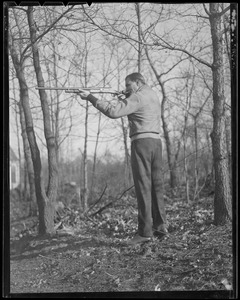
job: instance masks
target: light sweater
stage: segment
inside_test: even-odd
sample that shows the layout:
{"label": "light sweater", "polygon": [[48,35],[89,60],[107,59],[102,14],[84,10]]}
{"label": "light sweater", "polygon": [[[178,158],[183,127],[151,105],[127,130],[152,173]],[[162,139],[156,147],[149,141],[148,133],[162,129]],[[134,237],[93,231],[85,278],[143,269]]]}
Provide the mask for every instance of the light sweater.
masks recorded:
{"label": "light sweater", "polygon": [[128,133],[132,141],[139,138],[145,138],[149,137],[154,138],[160,138],[160,131],[161,109],[160,102],[156,93],[147,85],[142,85],[137,91],[127,98],[123,100],[119,100],[116,105],[112,101],[100,100],[90,94],[87,98],[97,109],[110,118],[118,118],[126,116],[128,117],[129,125],[130,132]]}

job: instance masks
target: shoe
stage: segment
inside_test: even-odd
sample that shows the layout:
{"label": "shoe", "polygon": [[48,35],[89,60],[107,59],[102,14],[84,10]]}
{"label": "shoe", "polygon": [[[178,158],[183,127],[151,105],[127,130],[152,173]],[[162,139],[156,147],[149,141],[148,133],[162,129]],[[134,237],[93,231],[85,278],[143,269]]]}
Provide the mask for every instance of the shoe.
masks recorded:
{"label": "shoe", "polygon": [[135,245],[151,241],[152,238],[150,237],[143,237],[138,234],[130,240],[128,241],[127,242],[128,245]]}
{"label": "shoe", "polygon": [[161,238],[169,234],[167,228],[163,226],[159,229],[158,230],[153,228],[153,235],[159,238]]}

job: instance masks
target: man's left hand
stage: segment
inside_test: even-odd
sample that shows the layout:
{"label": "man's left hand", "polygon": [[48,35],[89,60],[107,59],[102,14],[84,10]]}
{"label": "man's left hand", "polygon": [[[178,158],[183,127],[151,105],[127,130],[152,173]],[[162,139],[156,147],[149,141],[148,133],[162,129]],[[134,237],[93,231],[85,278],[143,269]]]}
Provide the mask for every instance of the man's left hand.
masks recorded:
{"label": "man's left hand", "polygon": [[89,91],[85,90],[81,90],[79,89],[78,95],[84,100],[86,100],[87,96],[91,93]]}

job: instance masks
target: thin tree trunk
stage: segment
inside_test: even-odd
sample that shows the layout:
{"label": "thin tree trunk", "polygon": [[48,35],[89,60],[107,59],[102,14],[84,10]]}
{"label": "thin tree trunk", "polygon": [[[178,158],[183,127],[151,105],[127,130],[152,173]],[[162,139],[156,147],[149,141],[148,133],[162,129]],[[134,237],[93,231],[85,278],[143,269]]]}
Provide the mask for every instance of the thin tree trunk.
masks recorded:
{"label": "thin tree trunk", "polygon": [[[87,151],[88,141],[88,120],[89,104],[87,100],[86,103],[85,122],[85,131],[84,150],[84,165],[83,170],[84,174],[83,179],[84,183],[83,194],[83,210],[84,212],[87,211],[88,207],[88,199],[89,195],[88,182],[88,155]],[[85,88],[87,87],[88,79],[88,68],[87,70],[88,64],[87,66],[88,54],[87,43],[86,36],[86,32],[84,33],[86,53],[85,55],[84,74],[84,80],[85,80],[84,84]]]}
{"label": "thin tree trunk", "polygon": [[[15,106],[15,115],[17,134],[17,139],[18,157],[19,171],[20,177],[19,184],[20,200],[23,200],[25,197],[25,190],[23,195],[23,184],[21,179],[22,177],[22,166],[21,168],[22,163],[21,152],[20,146],[20,142],[19,135],[20,137],[19,131],[18,114],[18,105],[16,101],[14,102]],[[15,91],[15,89],[13,90]],[[15,94],[15,92],[13,93]],[[15,98],[16,100],[16,97]],[[24,170],[23,171],[24,173]]]}
{"label": "thin tree trunk", "polygon": [[130,185],[132,185],[132,180],[131,165],[129,152],[127,143],[128,137],[128,127],[126,127],[124,123],[124,119],[122,117],[121,119],[121,123],[123,135],[124,149],[125,153],[124,168],[124,187],[126,188]]}
{"label": "thin tree trunk", "polygon": [[20,117],[20,121],[22,132],[23,146],[27,173],[28,177],[30,195],[30,204],[29,215],[36,215],[36,206],[37,202],[36,197],[35,186],[34,171],[32,159],[31,154],[31,150],[29,144],[27,135],[25,118],[23,109],[22,104],[20,101],[19,105]]}
{"label": "thin tree trunk", "polygon": [[230,182],[231,187],[232,187],[231,182],[232,184],[232,155],[231,151],[232,147],[231,134],[232,136],[231,127],[231,116],[226,113],[225,124],[226,142],[226,146],[228,161],[228,168],[229,172]]}
{"label": "thin tree trunk", "polygon": [[85,123],[85,139],[84,144],[83,163],[83,184],[84,186],[83,191],[83,211],[86,211],[88,208],[88,172],[87,151],[88,132],[88,102],[86,102],[86,106]]}
{"label": "thin tree trunk", "polygon": [[158,73],[151,60],[148,51],[147,47],[145,47],[145,52],[148,60],[157,80],[161,88],[162,93],[161,112],[162,127],[163,129],[166,146],[167,153],[167,157],[170,175],[170,185],[173,193],[177,186],[178,182],[176,163],[178,156],[178,151],[176,152],[175,159],[172,153],[172,146],[168,128],[168,126],[164,112],[165,112],[165,106],[167,99],[167,97],[165,89],[164,82],[161,81],[161,77]]}
{"label": "thin tree trunk", "polygon": [[213,155],[215,175],[214,213],[214,221],[216,225],[224,224],[232,217],[231,208],[231,196],[230,181],[228,169],[228,158],[226,148],[225,123],[225,114],[224,107],[225,103],[224,90],[223,61],[223,49],[221,27],[221,16],[219,13],[219,3],[210,3],[210,14],[209,18],[211,27],[211,31],[213,47],[213,63],[212,67],[213,81],[213,129],[211,135],[213,151]]}
{"label": "thin tree trunk", "polygon": [[[56,155],[56,151],[55,138],[52,132],[51,128],[51,124],[50,113],[47,99],[47,95],[44,89],[39,91],[43,115],[44,125],[44,132],[47,145],[48,157],[48,164],[49,178],[48,183],[47,194],[44,200],[44,216],[46,233],[50,233],[54,231],[54,205],[56,200],[58,185],[58,171]],[[44,86],[44,81],[41,69],[40,62],[39,53],[37,45],[35,42],[37,38],[36,33],[36,28],[33,16],[33,7],[29,5],[27,12],[28,21],[30,33],[30,37],[32,45],[33,63],[36,75],[38,86]]]}
{"label": "thin tree trunk", "polygon": [[199,195],[198,190],[199,186],[198,185],[198,176],[199,172],[198,165],[198,136],[197,123],[197,119],[198,115],[194,117],[194,130],[195,148],[195,152],[194,169],[194,195],[193,200],[197,199],[195,198],[199,199]]}
{"label": "thin tree trunk", "polygon": [[[185,117],[185,126],[183,134],[183,147],[184,163],[184,168],[185,184],[185,190],[187,203],[190,203],[189,190],[189,182],[188,171],[188,167],[186,151],[186,144],[187,140],[186,136],[187,120],[187,116],[186,114]],[[185,113],[187,114],[187,112]]]}
{"label": "thin tree trunk", "polygon": [[141,73],[141,53],[142,49],[141,40],[141,18],[140,7],[140,3],[135,3],[135,7],[137,16],[138,35],[138,72]]}
{"label": "thin tree trunk", "polygon": [[101,114],[99,111],[98,116],[98,127],[96,141],[95,145],[93,161],[92,176],[92,180],[90,192],[90,197],[91,199],[95,192],[94,190],[96,178],[96,169],[97,155],[97,151],[99,139],[100,133],[101,116]]}
{"label": "thin tree trunk", "polygon": [[[55,139],[56,155],[56,159],[58,165],[59,159],[59,143],[60,145],[59,136],[59,120],[60,108],[59,104],[60,102],[59,95],[59,91],[56,91],[56,108],[54,112],[54,123],[53,127],[54,127],[53,133],[54,132]],[[56,71],[57,61],[55,51],[55,43],[53,40],[52,44],[54,51],[53,59],[54,59],[53,69],[55,86],[57,86],[58,82],[57,77],[57,69]]]}
{"label": "thin tree trunk", "polygon": [[187,203],[190,203],[189,186],[188,166],[187,153],[186,154],[187,135],[187,131],[188,119],[190,107],[191,96],[193,88],[193,86],[191,87],[190,94],[188,92],[188,82],[187,80],[186,87],[187,91],[185,92],[187,93],[186,98],[186,108],[184,118],[184,127],[183,132],[184,154],[184,164],[185,182],[185,186]]}
{"label": "thin tree trunk", "polygon": [[161,82],[159,82],[162,89],[162,96],[163,94],[161,105],[161,114],[162,126],[164,134],[164,136],[166,144],[167,156],[168,160],[168,164],[170,172],[170,186],[173,191],[176,188],[177,184],[176,164],[176,160],[174,161],[173,162],[172,147],[171,142],[169,134],[168,125],[166,121],[165,114],[164,116],[166,100],[167,100],[164,84]]}

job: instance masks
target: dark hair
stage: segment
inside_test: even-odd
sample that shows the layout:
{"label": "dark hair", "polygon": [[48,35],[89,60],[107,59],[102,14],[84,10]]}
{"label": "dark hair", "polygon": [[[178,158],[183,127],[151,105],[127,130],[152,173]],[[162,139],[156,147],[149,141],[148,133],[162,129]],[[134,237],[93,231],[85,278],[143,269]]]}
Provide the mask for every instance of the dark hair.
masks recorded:
{"label": "dark hair", "polygon": [[135,72],[136,73],[132,73],[126,76],[125,80],[129,80],[134,81],[134,82],[139,81],[143,84],[145,84],[145,80],[143,76],[139,73]]}

